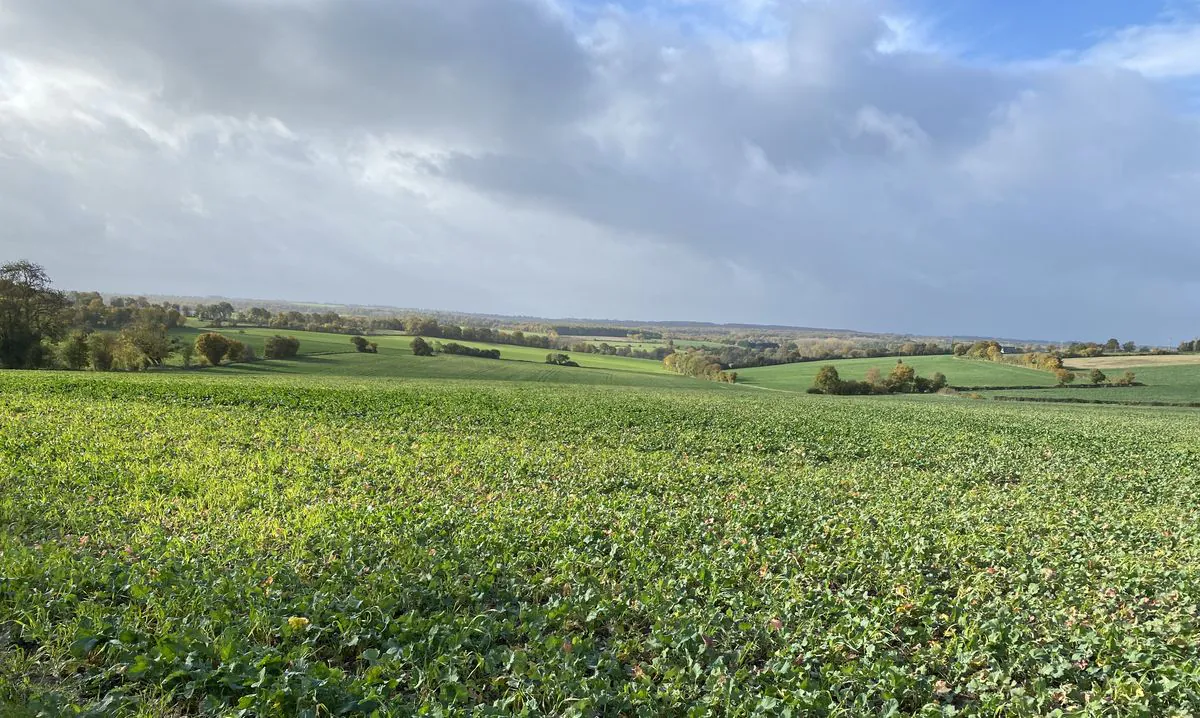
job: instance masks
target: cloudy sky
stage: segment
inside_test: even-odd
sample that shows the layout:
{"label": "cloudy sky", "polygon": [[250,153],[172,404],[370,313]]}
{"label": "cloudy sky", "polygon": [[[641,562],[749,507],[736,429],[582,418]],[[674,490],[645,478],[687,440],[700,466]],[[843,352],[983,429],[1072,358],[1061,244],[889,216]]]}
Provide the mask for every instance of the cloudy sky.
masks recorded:
{"label": "cloudy sky", "polygon": [[62,288],[334,301],[554,316],[764,322],[895,331],[1168,342],[1200,333],[1200,23],[1196,1],[862,0],[0,0],[0,255],[41,262]]}

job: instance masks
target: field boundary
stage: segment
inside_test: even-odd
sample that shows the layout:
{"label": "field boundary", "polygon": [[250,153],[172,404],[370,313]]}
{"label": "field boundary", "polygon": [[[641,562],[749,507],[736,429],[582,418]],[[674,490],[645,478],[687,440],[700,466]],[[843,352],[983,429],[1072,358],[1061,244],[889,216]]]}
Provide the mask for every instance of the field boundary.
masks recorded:
{"label": "field boundary", "polygon": [[1153,400],[1143,401],[1131,401],[1096,399],[1069,398],[1017,397],[1000,395],[989,397],[994,401],[1045,403],[1088,404],[1143,407],[1200,408],[1200,402],[1169,402]]}

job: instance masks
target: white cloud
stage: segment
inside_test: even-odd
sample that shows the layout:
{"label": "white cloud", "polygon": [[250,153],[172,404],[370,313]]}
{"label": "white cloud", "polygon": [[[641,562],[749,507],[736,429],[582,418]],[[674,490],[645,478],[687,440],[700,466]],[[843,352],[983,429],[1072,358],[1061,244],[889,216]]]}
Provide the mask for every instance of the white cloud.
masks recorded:
{"label": "white cloud", "polygon": [[[1155,56],[1147,28],[1115,34],[1081,63],[991,67],[965,63],[941,49],[926,23],[872,2],[710,2],[667,0],[638,12],[613,6],[585,9],[565,0],[480,0],[379,3],[362,0],[213,0],[207,4],[144,0],[104,6],[56,0],[7,0],[0,8],[0,226],[0,251],[44,262],[61,283],[70,287],[291,297],[537,314],[751,320],[898,330],[1170,339],[1200,291],[1188,268],[1199,265],[1200,127],[1151,76],[1178,76],[1188,64],[1177,54],[1170,70],[1119,71]],[[1068,297],[1072,312],[1048,311]]]}

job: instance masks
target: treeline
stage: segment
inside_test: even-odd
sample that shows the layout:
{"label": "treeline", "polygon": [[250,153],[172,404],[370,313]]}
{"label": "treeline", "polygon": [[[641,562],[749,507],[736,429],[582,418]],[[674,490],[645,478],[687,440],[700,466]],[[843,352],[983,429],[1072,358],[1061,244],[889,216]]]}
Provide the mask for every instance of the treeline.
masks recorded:
{"label": "treeline", "polygon": [[739,340],[736,344],[708,349],[726,369],[735,369],[816,361],[843,359],[943,355],[951,353],[950,347],[931,342],[867,343],[841,339],[819,339],[799,340],[783,344],[767,340]]}
{"label": "treeline", "polygon": [[460,344],[453,342],[443,344],[439,342],[434,344],[434,350],[442,353],[489,359],[500,359],[500,351],[496,349],[482,349]]}
{"label": "treeline", "polygon": [[585,342],[577,342],[559,347],[574,353],[593,354],[599,354],[609,356],[617,356],[660,361],[676,350],[673,346],[662,346],[649,350],[636,349],[628,345],[618,346],[613,346],[605,342],[597,344]]}
{"label": "treeline", "polygon": [[835,395],[875,395],[905,393],[935,393],[947,387],[947,378],[939,371],[929,378],[920,377],[911,366],[899,361],[886,378],[878,368],[870,368],[864,381],[841,379],[836,368],[832,365],[821,367],[807,393]]}
{"label": "treeline", "polygon": [[17,261],[0,266],[0,367],[22,369],[52,368],[109,370],[114,369],[141,369],[162,364],[170,355],[192,351],[168,335],[168,330],[185,322],[180,306],[154,305],[143,299],[115,298],[107,304],[97,293],[64,293],[53,288],[50,278],[41,266],[25,261]]}
{"label": "treeline", "polygon": [[724,371],[718,359],[705,351],[696,349],[689,349],[682,352],[677,352],[667,355],[663,360],[663,364],[668,370],[688,376],[726,383],[734,383],[737,379],[737,373]]}
{"label": "treeline", "polygon": [[954,346],[954,355],[963,358],[991,361],[1001,363],[1007,363],[1045,371],[1056,372],[1062,369],[1063,365],[1062,357],[1059,353],[1037,352],[1006,354],[1002,346],[997,341],[981,341],[971,344],[960,343]]}
{"label": "treeline", "polygon": [[589,336],[633,339],[637,341],[654,341],[661,340],[664,336],[662,332],[650,330],[625,327],[603,326],[569,325],[554,325],[545,327],[545,332],[563,336]]}

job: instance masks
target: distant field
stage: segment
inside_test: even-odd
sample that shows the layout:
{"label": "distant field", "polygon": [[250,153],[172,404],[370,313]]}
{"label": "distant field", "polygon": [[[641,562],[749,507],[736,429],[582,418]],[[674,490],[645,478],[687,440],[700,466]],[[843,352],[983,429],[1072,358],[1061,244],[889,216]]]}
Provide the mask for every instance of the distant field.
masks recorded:
{"label": "distant field", "polygon": [[1187,365],[1200,365],[1200,354],[1185,354],[1181,355],[1111,356],[1088,358],[1076,358],[1064,360],[1065,365],[1070,368],[1087,369],[1099,368],[1105,370],[1109,369]]}
{"label": "distant field", "polygon": [[[904,362],[910,365],[922,376],[929,376],[936,372],[944,373],[952,386],[1051,386],[1056,383],[1051,373],[999,363],[961,359],[950,356],[903,357]],[[800,363],[738,370],[738,383],[773,389],[792,391],[804,391],[809,388],[821,367],[831,365],[837,368],[842,379],[863,379],[870,368],[877,368],[886,374],[898,362],[894,356],[886,358],[855,359]]]}
{"label": "distant field", "polygon": [[660,362],[590,354],[569,354],[581,367],[562,367],[544,364],[547,349],[469,342],[457,343],[483,348],[495,348],[501,352],[501,360],[493,360],[447,355],[416,357],[411,352],[411,337],[400,335],[371,336],[379,345],[379,354],[363,354],[355,351],[348,335],[252,328],[223,328],[219,330],[188,327],[171,332],[183,341],[192,341],[203,332],[216,331],[252,346],[261,358],[266,338],[280,333],[300,339],[300,356],[294,360],[273,360],[203,369],[211,373],[255,376],[316,375],[327,377],[514,381],[548,383],[611,385],[670,388],[677,387],[710,388],[711,383],[680,376],[667,371]]}
{"label": "distant field", "polygon": [[[1132,367],[1138,382],[1146,385],[1126,388],[1019,390],[1009,390],[985,392],[985,395],[1049,399],[1062,399],[1100,401],[1189,403],[1200,402],[1200,363],[1164,363],[1158,366]],[[1108,373],[1114,377],[1120,370],[1114,369]]]}

